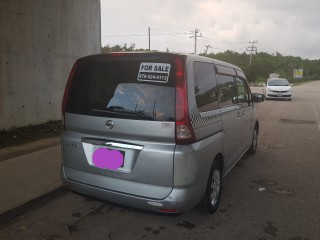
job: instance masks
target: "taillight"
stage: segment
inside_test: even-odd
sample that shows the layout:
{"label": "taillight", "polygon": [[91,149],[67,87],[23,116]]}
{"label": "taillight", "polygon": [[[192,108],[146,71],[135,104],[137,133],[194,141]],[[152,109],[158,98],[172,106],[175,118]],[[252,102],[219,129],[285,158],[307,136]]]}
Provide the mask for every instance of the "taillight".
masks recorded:
{"label": "taillight", "polygon": [[76,61],[72,68],[67,81],[64,93],[62,104],[62,123],[65,130],[65,114],[67,102],[69,94],[69,91],[74,74],[75,70],[77,66],[78,62]]}
{"label": "taillight", "polygon": [[195,142],[195,138],[192,126],[190,122],[189,112],[188,107],[188,103],[187,86],[185,70],[184,62],[181,56],[175,59],[176,73],[176,144],[189,144]]}

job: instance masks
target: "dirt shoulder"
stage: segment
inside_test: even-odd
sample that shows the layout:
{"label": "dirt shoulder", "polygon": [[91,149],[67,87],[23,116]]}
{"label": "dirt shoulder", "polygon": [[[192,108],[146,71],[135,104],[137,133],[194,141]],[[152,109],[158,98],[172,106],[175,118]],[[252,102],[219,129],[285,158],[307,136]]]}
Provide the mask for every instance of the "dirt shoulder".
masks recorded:
{"label": "dirt shoulder", "polygon": [[9,129],[10,130],[0,130],[0,161],[3,161],[43,149],[60,144],[60,136],[62,132],[63,127],[62,126],[61,121],[51,121],[46,123],[35,125],[30,125],[25,127]]}
{"label": "dirt shoulder", "polygon": [[28,143],[16,146],[5,148],[0,149],[0,162],[23,155],[27,154],[44,149],[54,146],[59,145],[60,143],[60,137],[52,137],[54,138],[50,138],[33,141]]}

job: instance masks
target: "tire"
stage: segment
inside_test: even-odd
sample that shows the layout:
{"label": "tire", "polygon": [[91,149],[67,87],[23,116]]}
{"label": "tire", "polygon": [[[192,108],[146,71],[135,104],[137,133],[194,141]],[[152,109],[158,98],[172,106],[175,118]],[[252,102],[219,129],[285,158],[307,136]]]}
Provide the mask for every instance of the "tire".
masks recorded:
{"label": "tire", "polygon": [[211,214],[215,213],[218,208],[220,201],[221,193],[222,187],[221,189],[222,179],[222,171],[220,166],[218,162],[213,162],[210,172],[205,194],[201,204],[202,209],[205,214]]}
{"label": "tire", "polygon": [[257,149],[258,139],[258,130],[256,126],[253,132],[252,144],[251,145],[249,149],[248,148],[248,153],[252,155],[256,153]]}

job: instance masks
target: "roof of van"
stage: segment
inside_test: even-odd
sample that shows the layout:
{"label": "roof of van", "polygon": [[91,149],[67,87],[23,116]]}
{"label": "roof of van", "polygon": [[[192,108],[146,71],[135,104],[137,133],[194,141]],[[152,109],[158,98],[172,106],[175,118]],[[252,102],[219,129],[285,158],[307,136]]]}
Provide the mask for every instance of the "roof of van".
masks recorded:
{"label": "roof of van", "polygon": [[236,69],[242,72],[243,72],[239,67],[233,64],[222,61],[215,59],[203,56],[187,53],[182,53],[166,52],[162,52],[137,51],[133,52],[119,52],[103,53],[90,55],[80,58],[81,59],[100,57],[112,55],[116,56],[135,55],[164,55],[181,56],[185,56],[194,60],[212,62],[216,65],[228,66],[228,67]]}

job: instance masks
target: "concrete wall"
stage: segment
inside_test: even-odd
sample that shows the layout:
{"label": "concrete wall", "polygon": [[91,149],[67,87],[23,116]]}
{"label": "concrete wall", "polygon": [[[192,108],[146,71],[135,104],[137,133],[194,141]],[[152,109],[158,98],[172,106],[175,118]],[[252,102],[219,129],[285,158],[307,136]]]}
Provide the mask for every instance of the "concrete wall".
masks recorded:
{"label": "concrete wall", "polygon": [[100,0],[0,0],[0,121],[0,130],[41,123],[51,120],[61,120],[61,104],[65,85],[74,60],[82,56],[100,52],[101,44]]}

